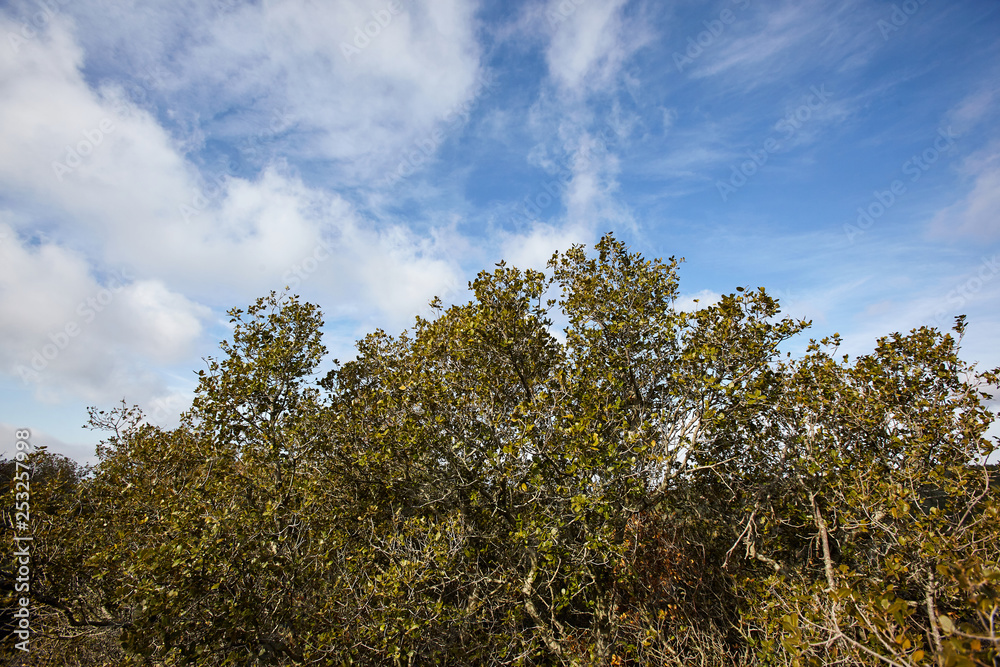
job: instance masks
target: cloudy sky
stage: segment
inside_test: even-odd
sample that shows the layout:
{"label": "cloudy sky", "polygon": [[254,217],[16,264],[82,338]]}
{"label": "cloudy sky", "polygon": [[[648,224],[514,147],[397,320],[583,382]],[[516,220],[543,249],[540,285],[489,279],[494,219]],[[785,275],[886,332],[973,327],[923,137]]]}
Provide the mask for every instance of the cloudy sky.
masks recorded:
{"label": "cloudy sky", "polygon": [[865,353],[879,336],[925,324],[948,328],[958,313],[970,316],[964,356],[990,367],[1000,365],[1000,39],[1000,4],[993,0],[690,1],[576,0],[477,2],[466,0],[172,0],[16,0],[0,3],[0,449],[11,451],[14,428],[28,427],[53,450],[90,461],[98,435],[81,429],[88,405],[139,404],[154,422],[169,427],[190,401],[195,375],[228,332],[226,311],[286,285],[323,308],[331,356],[350,358],[353,341],[377,327],[399,332],[435,297],[464,301],[468,279],[502,258],[517,266],[541,268],[554,250],[596,240],[609,230],[646,256],[685,256],[680,282],[687,299],[712,297],[740,286],[763,286],[780,298],[787,313],[812,319],[815,338],[840,331],[849,353]]}

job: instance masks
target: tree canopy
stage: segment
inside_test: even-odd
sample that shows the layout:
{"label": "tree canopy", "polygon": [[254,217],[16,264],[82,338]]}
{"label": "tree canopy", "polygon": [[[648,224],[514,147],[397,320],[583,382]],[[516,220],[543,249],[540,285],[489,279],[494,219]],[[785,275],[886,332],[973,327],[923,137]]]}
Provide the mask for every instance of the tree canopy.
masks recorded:
{"label": "tree canopy", "polygon": [[1000,478],[986,461],[996,445],[984,433],[995,418],[985,405],[1000,370],[980,371],[959,357],[964,318],[949,333],[926,327],[881,338],[873,352],[852,360],[838,353],[839,336],[811,342],[799,358],[781,350],[810,323],[785,317],[766,290],[737,290],[691,312],[678,308],[678,260],[646,260],[609,234],[589,256],[583,246],[552,256],[545,273],[500,265],[473,280],[469,303],[443,307],[396,337],[379,330],[358,341],[356,358],[320,377],[322,316],[317,306],[278,292],[232,312],[233,336],[199,374],[196,398],[177,429],[159,429],[128,405],[91,413],[90,426],[107,432],[93,470],[56,465],[45,451],[32,456],[36,469],[53,471],[32,481],[36,560],[31,595],[45,613],[41,646],[67,664],[204,665],[994,665],[1000,650]]}

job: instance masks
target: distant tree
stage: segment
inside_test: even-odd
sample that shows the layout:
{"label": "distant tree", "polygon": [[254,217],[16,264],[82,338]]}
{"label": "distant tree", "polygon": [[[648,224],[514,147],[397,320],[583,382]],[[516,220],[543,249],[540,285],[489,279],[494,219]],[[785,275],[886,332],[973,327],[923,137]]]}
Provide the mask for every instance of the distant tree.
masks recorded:
{"label": "distant tree", "polygon": [[[95,469],[43,513],[46,592],[66,618],[116,637],[124,664],[203,665],[622,665],[991,664],[997,658],[999,524],[997,480],[981,462],[994,449],[983,433],[995,417],[984,407],[987,385],[997,385],[997,370],[979,373],[957,357],[964,319],[953,336],[925,328],[882,339],[872,355],[835,361],[837,336],[811,345],[800,360],[779,350],[809,323],[780,317],[778,303],[763,290],[738,290],[690,313],[678,309],[677,261],[645,260],[608,235],[589,258],[581,246],[553,256],[546,273],[500,265],[471,282],[472,301],[447,308],[432,301],[436,315],[395,337],[378,330],[359,341],[357,357],[320,378],[322,315],[296,297],[273,293],[232,314],[233,338],[200,376],[195,402],[176,430],[158,430],[127,406],[91,414],[91,426],[111,431]],[[569,324],[561,336],[551,328],[556,313]]]}
{"label": "distant tree", "polygon": [[[27,659],[26,664],[95,665],[120,655],[116,624],[109,621],[110,615],[102,605],[100,589],[80,567],[83,561],[80,546],[94,526],[83,514],[79,500],[81,491],[88,484],[91,470],[64,456],[50,453],[45,445],[38,445],[27,457],[30,523],[28,530],[16,533],[33,537],[28,546],[30,574],[27,591],[14,587],[19,560],[11,557],[0,565],[3,595],[0,601],[3,617],[3,654]],[[4,536],[8,554],[14,553],[15,493],[24,489],[14,484],[15,460],[0,460],[0,474],[9,493],[4,509]],[[16,636],[8,634],[13,628],[13,613],[21,596],[31,601],[29,655],[15,649]]]}

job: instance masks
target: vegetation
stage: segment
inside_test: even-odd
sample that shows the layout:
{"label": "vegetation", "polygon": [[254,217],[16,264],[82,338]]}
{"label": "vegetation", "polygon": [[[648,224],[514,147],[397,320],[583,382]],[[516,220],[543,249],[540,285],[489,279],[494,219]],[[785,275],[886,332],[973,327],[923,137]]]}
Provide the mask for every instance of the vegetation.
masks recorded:
{"label": "vegetation", "polygon": [[[691,313],[677,309],[677,261],[645,260],[608,235],[589,257],[581,246],[551,258],[548,273],[499,266],[472,282],[473,300],[444,309],[395,338],[379,330],[358,342],[358,357],[319,379],[321,315],[315,306],[275,293],[231,314],[235,333],[200,376],[195,402],[176,430],[155,428],[133,407],[91,412],[91,426],[108,432],[92,471],[37,452],[32,486],[35,548],[33,599],[44,624],[34,642],[66,664],[197,665],[996,665],[1000,651],[1000,498],[996,470],[982,463],[995,447],[984,434],[994,417],[983,404],[1000,371],[979,372],[958,357],[964,318],[948,334],[927,327],[881,339],[870,356],[837,358],[838,337],[812,342],[801,359],[780,350],[809,323],[785,318],[766,291],[738,291]],[[569,321],[563,337],[554,337],[554,315]]]}

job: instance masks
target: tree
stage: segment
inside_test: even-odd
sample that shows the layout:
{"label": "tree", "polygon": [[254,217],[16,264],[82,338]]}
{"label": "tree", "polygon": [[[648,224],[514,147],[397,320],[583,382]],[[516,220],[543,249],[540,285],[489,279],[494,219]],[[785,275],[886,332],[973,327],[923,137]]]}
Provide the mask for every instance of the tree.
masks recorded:
{"label": "tree", "polygon": [[[996,370],[978,375],[957,356],[965,325],[961,317],[954,328],[959,338],[924,328],[880,339],[874,353],[840,365],[816,343],[804,359],[783,369],[787,387],[780,393],[779,416],[765,437],[749,445],[778,454],[767,485],[745,484],[745,527],[741,535],[746,548],[774,566],[774,576],[755,584],[761,591],[755,602],[767,648],[783,647],[792,660],[824,665],[838,660],[892,664],[990,665],[997,658],[998,638],[996,620],[1000,611],[1000,525],[997,521],[997,477],[985,463],[995,446],[982,436],[994,418],[981,401],[990,397],[982,383],[997,384]],[[834,349],[840,341],[835,337],[821,343]]]}
{"label": "tree", "polygon": [[0,473],[9,485],[9,502],[4,511],[4,534],[12,555],[26,544],[14,542],[15,494],[23,500],[26,493],[16,493],[27,488],[29,526],[27,532],[34,539],[27,544],[29,573],[26,590],[22,578],[15,579],[21,559],[12,557],[3,563],[0,573],[3,583],[4,652],[8,654],[29,658],[13,646],[20,639],[7,633],[13,629],[13,613],[22,597],[30,601],[29,657],[40,664],[91,665],[118,656],[117,628],[107,607],[100,587],[82,565],[87,553],[88,537],[79,524],[84,523],[90,531],[95,527],[84,515],[85,511],[80,502],[80,494],[90,481],[90,469],[60,455],[50,453],[43,444],[29,452],[24,464],[28,469],[27,478],[19,485],[14,484],[15,460],[0,460]]}
{"label": "tree", "polygon": [[[92,415],[92,426],[112,430],[92,476],[80,479],[72,497],[79,511],[45,538],[69,546],[45,565],[62,610],[89,603],[87,621],[113,627],[126,660],[134,664],[606,665],[679,664],[989,664],[996,656],[998,508],[995,475],[979,463],[994,447],[983,435],[993,418],[982,402],[998,371],[979,373],[959,359],[959,338],[925,328],[884,338],[873,355],[834,361],[838,337],[814,343],[800,360],[779,351],[809,323],[780,317],[779,304],[763,290],[738,290],[691,313],[676,308],[678,260],[645,260],[608,235],[590,258],[581,246],[553,256],[546,273],[500,265],[471,282],[472,300],[446,308],[432,301],[436,314],[396,337],[379,330],[359,340],[357,357],[317,379],[322,321],[317,307],[275,292],[232,315],[233,338],[200,376],[195,402],[176,430],[155,429],[129,407]],[[556,313],[569,323],[561,338],[551,327]]]}

